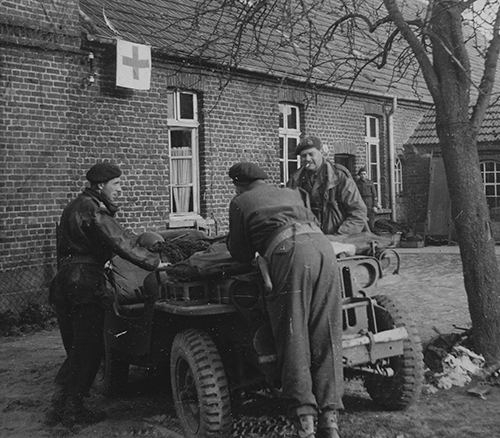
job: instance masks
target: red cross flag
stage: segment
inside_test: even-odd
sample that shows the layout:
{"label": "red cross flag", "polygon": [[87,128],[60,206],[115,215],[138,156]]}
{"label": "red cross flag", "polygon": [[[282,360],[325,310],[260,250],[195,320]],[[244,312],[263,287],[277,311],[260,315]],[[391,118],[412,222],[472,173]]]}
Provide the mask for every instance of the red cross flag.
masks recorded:
{"label": "red cross flag", "polygon": [[151,47],[121,40],[117,40],[116,49],[116,86],[142,90],[150,90],[151,66]]}

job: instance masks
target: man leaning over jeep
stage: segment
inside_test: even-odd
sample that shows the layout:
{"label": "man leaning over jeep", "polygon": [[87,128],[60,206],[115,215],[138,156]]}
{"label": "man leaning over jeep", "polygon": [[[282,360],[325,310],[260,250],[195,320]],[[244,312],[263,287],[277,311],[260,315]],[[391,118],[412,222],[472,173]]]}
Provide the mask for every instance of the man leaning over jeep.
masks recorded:
{"label": "man leaning over jeep", "polygon": [[[290,402],[290,412],[300,438],[338,438],[337,410],[343,408],[342,399],[343,386],[341,341],[342,333],[341,295],[336,258],[331,243],[318,227],[314,214],[306,208],[299,193],[288,188],[280,189],[266,183],[267,174],[254,163],[242,162],[234,165],[229,169],[229,175],[235,185],[237,194],[230,202],[228,248],[234,259],[243,262],[250,262],[258,252],[267,264],[272,287],[267,290],[265,300],[275,341],[283,394]],[[315,417],[319,418],[315,432]]]}

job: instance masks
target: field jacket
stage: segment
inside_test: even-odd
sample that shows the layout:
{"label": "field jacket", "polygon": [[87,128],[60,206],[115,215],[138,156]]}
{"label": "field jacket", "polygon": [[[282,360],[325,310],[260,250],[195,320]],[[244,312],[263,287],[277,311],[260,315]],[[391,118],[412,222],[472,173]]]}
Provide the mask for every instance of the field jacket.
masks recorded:
{"label": "field jacket", "polygon": [[109,294],[106,288],[106,281],[104,269],[106,263],[116,254],[138,266],[147,270],[154,270],[160,261],[159,255],[148,250],[137,243],[137,236],[123,228],[115,218],[117,208],[103,196],[90,189],[86,189],[64,209],[57,232],[57,246],[58,272],[51,285],[50,296],[50,303],[63,299],[75,304],[97,301]]}
{"label": "field jacket", "polygon": [[[321,205],[319,211],[314,212],[321,225],[322,231],[326,234],[356,234],[369,229],[367,223],[367,208],[352,177],[346,168],[325,159],[323,164],[318,171],[312,190],[320,192]],[[289,187],[300,191],[306,205],[310,206],[310,195],[302,186],[305,169],[301,167],[293,174],[288,183]]]}

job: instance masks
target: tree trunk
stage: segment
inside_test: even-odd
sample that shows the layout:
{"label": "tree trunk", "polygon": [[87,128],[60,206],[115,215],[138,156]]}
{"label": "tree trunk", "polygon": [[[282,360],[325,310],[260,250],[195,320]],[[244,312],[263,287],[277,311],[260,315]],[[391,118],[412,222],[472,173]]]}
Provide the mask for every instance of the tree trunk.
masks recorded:
{"label": "tree trunk", "polygon": [[477,135],[470,127],[469,121],[450,120],[450,112],[444,118],[437,107],[437,131],[440,138],[451,202],[451,212],[458,238],[463,268],[464,279],[472,325],[474,343],[478,351],[483,354],[488,364],[500,363],[500,272],[495,254],[495,242],[491,232],[489,213],[480,172],[479,160],[476,142]]}
{"label": "tree trunk", "polygon": [[456,0],[437,0],[429,2],[431,18],[424,32],[432,48],[432,63],[429,58],[427,51],[403,17],[396,0],[383,0],[390,17],[408,43],[415,55],[435,104],[436,126],[444,161],[451,202],[451,213],[458,239],[463,267],[464,280],[472,324],[473,339],[479,353],[483,354],[488,364],[500,364],[500,273],[495,254],[495,242],[491,232],[489,213],[480,172],[479,157],[477,147],[477,134],[484,112],[474,124],[469,120],[471,77],[470,64],[462,27],[463,2]]}

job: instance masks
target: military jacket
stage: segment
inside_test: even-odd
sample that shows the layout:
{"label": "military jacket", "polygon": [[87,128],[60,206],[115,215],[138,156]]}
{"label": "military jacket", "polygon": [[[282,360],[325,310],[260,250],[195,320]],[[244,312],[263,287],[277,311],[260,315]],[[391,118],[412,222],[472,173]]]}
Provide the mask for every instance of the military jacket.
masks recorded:
{"label": "military jacket", "polygon": [[76,304],[99,300],[110,293],[106,289],[106,279],[104,275],[104,265],[115,254],[147,270],[153,270],[160,262],[159,254],[151,252],[145,248],[137,244],[137,236],[125,230],[114,217],[116,212],[117,208],[98,193],[90,189],[86,189],[64,209],[57,232],[57,254],[59,270],[51,285],[50,296],[50,302],[64,299]]}
{"label": "military jacket", "polygon": [[312,211],[305,207],[299,192],[286,188],[279,188],[263,183],[252,189],[233,198],[229,208],[229,227],[228,248],[233,258],[241,262],[248,262],[252,260],[256,251],[263,255],[272,236],[281,228],[296,223],[317,223]]}
{"label": "military jacket", "polygon": [[299,189],[303,196],[305,202],[309,207],[311,197],[320,201],[315,214],[320,224],[322,231],[326,234],[356,234],[368,230],[367,219],[367,208],[349,171],[343,166],[324,160],[323,165],[317,171],[310,188],[306,188],[305,181],[307,171],[303,168],[298,169],[292,176],[288,183],[288,187]]}

